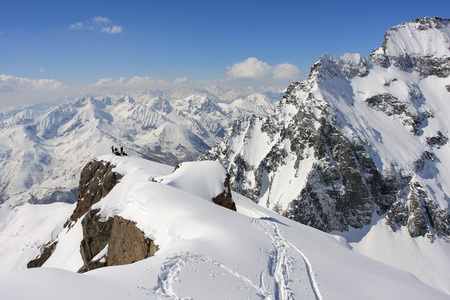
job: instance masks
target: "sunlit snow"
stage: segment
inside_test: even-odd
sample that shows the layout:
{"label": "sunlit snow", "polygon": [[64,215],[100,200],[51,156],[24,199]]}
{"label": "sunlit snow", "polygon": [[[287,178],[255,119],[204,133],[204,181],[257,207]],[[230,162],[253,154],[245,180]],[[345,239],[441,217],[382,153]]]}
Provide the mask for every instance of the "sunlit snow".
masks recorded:
{"label": "sunlit snow", "polygon": [[[82,233],[78,228],[80,221],[70,230],[65,229],[59,234],[57,247],[51,259],[41,268],[7,273],[0,276],[0,287],[4,299],[96,299],[100,298],[119,299],[346,299],[354,298],[375,299],[449,299],[447,295],[423,284],[412,275],[362,256],[352,251],[343,239],[291,221],[262,208],[243,196],[234,193],[233,198],[237,205],[238,212],[231,211],[204,199],[205,182],[222,182],[225,171],[214,162],[184,163],[179,173],[166,166],[136,158],[107,155],[98,159],[113,162],[117,171],[125,175],[113,190],[96,205],[104,217],[117,214],[133,221],[162,248],[154,256],[130,265],[107,267],[82,274],[72,273],[81,267],[79,248]],[[19,226],[37,233],[42,231],[39,225],[30,226],[42,213],[55,229],[60,228],[62,213],[56,213],[57,206],[48,206],[46,213],[35,209],[29,218],[10,223],[9,230],[20,230]],[[12,268],[7,260],[3,259],[1,269]]]}

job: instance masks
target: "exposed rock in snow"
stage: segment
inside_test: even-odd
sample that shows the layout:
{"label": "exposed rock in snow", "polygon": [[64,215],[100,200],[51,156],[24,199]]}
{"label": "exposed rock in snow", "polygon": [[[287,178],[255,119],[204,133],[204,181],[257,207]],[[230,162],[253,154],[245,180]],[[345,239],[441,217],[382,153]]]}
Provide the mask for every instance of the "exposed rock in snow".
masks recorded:
{"label": "exposed rock in snow", "polygon": [[81,172],[78,190],[78,199],[76,207],[72,215],[69,219],[67,225],[78,220],[82,216],[88,212],[91,209],[92,205],[98,202],[109,193],[118,182],[123,175],[113,171],[114,166],[108,162],[93,160],[86,165]]}
{"label": "exposed rock in snow", "polygon": [[149,238],[137,227],[135,222],[123,218],[119,216],[110,217],[105,221],[101,221],[98,214],[99,210],[90,210],[84,217],[82,221],[83,239],[80,246],[80,251],[84,265],[77,272],[84,272],[106,266],[129,264],[153,256],[158,249],[153,240]]}

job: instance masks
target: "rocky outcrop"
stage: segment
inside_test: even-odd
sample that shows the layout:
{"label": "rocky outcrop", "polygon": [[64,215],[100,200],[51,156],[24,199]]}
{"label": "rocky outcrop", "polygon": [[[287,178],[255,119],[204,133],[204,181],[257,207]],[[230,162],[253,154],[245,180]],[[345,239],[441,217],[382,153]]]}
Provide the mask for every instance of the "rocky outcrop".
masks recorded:
{"label": "rocky outcrop", "polygon": [[27,267],[28,268],[33,268],[40,267],[46,262],[53,252],[57,245],[57,242],[53,241],[50,241],[42,248],[41,253],[38,257],[28,262]]}
{"label": "rocky outcrop", "polygon": [[[93,210],[91,206],[98,202],[108,194],[121,179],[122,175],[112,170],[116,167],[109,162],[93,160],[86,165],[81,173],[79,187],[79,199],[76,207],[72,215],[67,221],[65,225],[69,230],[77,221],[81,223],[83,235],[83,239],[80,245],[80,251],[83,261],[83,265],[78,272],[84,272],[106,266],[119,265],[132,263],[154,255],[158,248],[150,238],[146,237],[144,233],[137,227],[135,222],[123,218],[119,216],[110,217],[103,221],[98,214],[99,210]],[[57,241],[51,241],[44,246],[39,256],[27,264],[27,268],[39,267],[43,265],[52,254],[57,245]]]}
{"label": "rocky outcrop", "polygon": [[77,205],[74,211],[65,226],[72,224],[76,221],[88,211],[89,211],[92,205],[98,202],[110,192],[115,185],[119,182],[123,175],[113,171],[114,166],[109,162],[93,160],[86,165],[81,172],[78,190],[79,193]]}
{"label": "rocky outcrop", "polygon": [[137,227],[135,222],[123,218],[119,216],[110,217],[105,220],[100,219],[99,210],[92,210],[92,205],[98,202],[108,194],[121,179],[122,175],[112,170],[116,167],[109,162],[93,160],[87,164],[81,173],[79,188],[79,201],[74,212],[68,221],[70,225],[84,215],[81,221],[83,233],[83,239],[80,245],[80,251],[84,265],[80,268],[79,272],[85,272],[100,267],[133,263],[154,255],[158,248],[150,238],[146,237],[144,233]]}
{"label": "rocky outcrop", "polygon": [[104,221],[99,220],[98,210],[90,210],[82,220],[83,238],[80,246],[80,250],[84,265],[78,272],[85,272],[94,269],[106,266],[129,264],[149,257],[154,255],[158,248],[151,239],[148,238],[140,229],[136,227],[136,223],[118,216],[111,217]]}
{"label": "rocky outcrop", "polygon": [[[115,167],[111,162],[94,160],[87,164],[81,172],[79,188],[79,200],[73,213],[65,225],[68,231],[72,230],[73,226],[81,224],[82,232],[82,239],[80,245],[80,252],[83,263],[78,272],[86,272],[98,268],[108,266],[128,264],[153,256],[159,248],[137,225],[134,221],[126,219],[118,215],[104,216],[94,205],[107,196],[124,176],[114,171]],[[211,166],[221,175],[208,178],[201,168],[193,167],[187,169],[205,176],[203,184],[218,183],[223,180],[222,192],[214,196],[210,195],[208,200],[226,208],[236,211],[236,205],[233,201],[230,184],[230,177],[226,172],[222,165],[216,162],[208,162],[205,167]],[[42,250],[40,256],[29,262],[28,267],[41,267],[56,249],[58,239],[48,243]],[[174,175],[182,177],[180,181],[184,183],[183,176],[191,177],[192,173],[182,171]],[[181,164],[175,168],[174,173],[183,165]],[[163,183],[164,175],[159,182]],[[190,161],[187,165],[194,163]]]}
{"label": "rocky outcrop", "polygon": [[234,211],[237,211],[235,202],[233,200],[230,185],[230,177],[228,173],[224,183],[224,187],[227,189],[221,193],[213,198],[212,201],[216,204],[224,207]]}

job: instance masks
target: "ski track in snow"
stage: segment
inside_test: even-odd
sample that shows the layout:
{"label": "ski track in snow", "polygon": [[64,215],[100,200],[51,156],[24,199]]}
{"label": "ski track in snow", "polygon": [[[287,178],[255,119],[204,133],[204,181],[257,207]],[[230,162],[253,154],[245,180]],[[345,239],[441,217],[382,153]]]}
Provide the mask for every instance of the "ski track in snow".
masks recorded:
{"label": "ski track in snow", "polygon": [[224,264],[209,257],[203,255],[186,252],[169,258],[162,268],[161,272],[158,276],[158,285],[154,288],[154,292],[164,297],[167,297],[171,299],[193,299],[190,297],[179,297],[174,290],[173,286],[175,282],[179,281],[180,274],[182,273],[184,268],[190,263],[194,263],[200,261],[209,263],[225,271],[230,275],[241,281],[252,288],[263,299],[271,299],[270,291],[267,290],[253,283],[250,279],[234,270],[230,267],[225,265]]}
{"label": "ski track in snow", "polygon": [[[276,219],[267,216],[263,216],[246,204],[242,203],[248,207],[249,211],[253,218],[252,224],[260,230],[267,234],[271,241],[273,248],[268,264],[269,270],[269,276],[273,278],[275,286],[275,299],[280,300],[295,299],[303,295],[296,295],[294,291],[290,288],[291,278],[301,278],[305,269],[310,286],[310,290],[316,300],[322,300],[322,296],[320,292],[318,283],[316,282],[314,273],[310,261],[302,251],[284,238],[278,225]],[[299,256],[304,263],[304,267],[297,265],[300,263],[294,258]],[[264,286],[264,274],[261,274],[261,285]],[[294,273],[301,273],[297,276],[292,276],[291,272]]]}

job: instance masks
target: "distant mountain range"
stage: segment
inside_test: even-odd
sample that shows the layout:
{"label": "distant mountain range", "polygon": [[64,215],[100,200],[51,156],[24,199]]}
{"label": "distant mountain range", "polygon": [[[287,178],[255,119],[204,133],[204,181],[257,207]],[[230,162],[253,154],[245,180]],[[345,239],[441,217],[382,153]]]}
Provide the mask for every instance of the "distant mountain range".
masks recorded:
{"label": "distant mountain range", "polygon": [[[166,92],[144,92],[133,98],[129,96],[94,97],[90,96],[82,97],[67,101],[57,105],[39,105],[0,115],[0,203],[10,200],[8,204],[29,202],[34,203],[49,203],[57,201],[72,202],[76,200],[76,191],[79,173],[83,165],[96,156],[111,152],[111,146],[123,147],[129,155],[142,157],[173,166],[182,161],[193,160],[217,143],[234,120],[247,115],[267,115],[273,112],[273,103],[279,100],[283,94],[269,93],[260,93],[250,94],[232,101],[220,101],[219,96],[224,97],[222,90],[218,96],[213,96],[210,92],[190,90],[170,93]],[[189,93],[194,93],[183,98],[170,98],[177,96],[184,96]]]}

